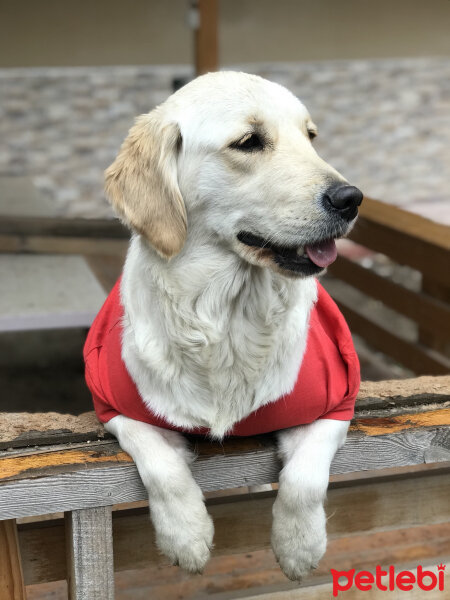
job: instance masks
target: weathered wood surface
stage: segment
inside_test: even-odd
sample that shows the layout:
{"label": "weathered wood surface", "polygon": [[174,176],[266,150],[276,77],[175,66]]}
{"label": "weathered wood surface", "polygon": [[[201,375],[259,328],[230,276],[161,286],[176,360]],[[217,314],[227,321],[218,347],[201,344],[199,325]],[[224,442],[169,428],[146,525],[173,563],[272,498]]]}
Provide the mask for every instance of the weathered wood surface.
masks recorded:
{"label": "weathered wood surface", "polygon": [[[146,495],[132,460],[112,438],[100,441],[35,448],[20,448],[3,452],[0,458],[0,518],[5,519],[143,500]],[[368,383],[362,386],[358,410],[352,424],[346,445],[337,453],[331,468],[332,474],[337,474],[450,461],[450,414],[449,377],[403,381]],[[274,435],[266,435],[249,438],[230,438],[220,445],[198,437],[189,438],[199,458],[193,465],[194,477],[205,491],[277,482],[279,466]],[[93,414],[81,416],[87,434],[92,422],[92,430],[99,430]]]}
{"label": "weathered wood surface", "polygon": [[[0,413],[0,449],[73,442],[90,441],[110,437],[103,428],[92,411],[78,416],[55,413]],[[389,417],[401,410],[411,411],[414,406],[421,410],[420,406],[426,406],[438,403],[441,408],[446,408],[446,402],[450,402],[450,376],[430,377],[425,376],[406,380],[396,380],[376,382],[362,382],[356,405],[356,415],[366,416],[365,411],[371,410],[374,416],[383,416],[373,411],[390,409]]]}
{"label": "weathered wood surface", "polygon": [[26,596],[22,568],[22,564],[17,533],[17,529],[15,520],[8,520],[4,521],[0,521],[0,600],[26,600]]}
{"label": "weathered wood surface", "polygon": [[[66,451],[48,451],[37,455],[25,456],[18,455],[0,460],[1,477],[0,490],[0,519],[13,518],[137,501],[146,499],[146,494],[131,458],[121,450],[117,443],[110,441]],[[336,455],[331,467],[331,474],[337,474],[439,462],[450,461],[450,431],[448,426],[436,426],[420,429],[405,429],[389,435],[389,423],[383,423],[383,434],[367,435],[356,430],[351,431],[346,444]],[[248,448],[244,451],[242,441],[236,444],[233,451],[232,443],[226,443],[220,446],[199,441],[196,446],[200,456],[192,467],[194,477],[204,491],[277,482],[280,467],[274,441],[270,436],[248,439]]]}
{"label": "weathered wood surface", "polygon": [[[450,506],[448,502],[450,491],[450,469],[445,472],[431,472],[424,477],[403,479],[394,478],[376,483],[348,483],[345,487],[331,483],[327,501],[328,527],[329,539],[335,539],[397,529],[444,523],[450,521]],[[270,546],[271,511],[275,493],[265,493],[217,498],[208,501],[208,510],[214,519],[215,531],[213,557],[257,551]],[[26,584],[54,581],[66,578],[66,566],[64,560],[64,528],[61,518],[50,521],[20,525],[19,534]],[[156,549],[153,530],[148,514],[148,508],[134,510],[114,511],[113,516],[114,562],[116,571],[144,568],[152,563],[162,565],[169,563]]]}
{"label": "weathered wood surface", "polygon": [[108,435],[92,411],[78,416],[53,412],[43,413],[14,413],[6,412],[0,413],[0,450],[8,448],[25,446],[77,442],[101,439]]}
{"label": "weathered wood surface", "polygon": [[111,507],[99,507],[89,509],[72,511],[65,514],[66,558],[66,574],[68,582],[69,600],[114,600],[113,538],[112,533]]}

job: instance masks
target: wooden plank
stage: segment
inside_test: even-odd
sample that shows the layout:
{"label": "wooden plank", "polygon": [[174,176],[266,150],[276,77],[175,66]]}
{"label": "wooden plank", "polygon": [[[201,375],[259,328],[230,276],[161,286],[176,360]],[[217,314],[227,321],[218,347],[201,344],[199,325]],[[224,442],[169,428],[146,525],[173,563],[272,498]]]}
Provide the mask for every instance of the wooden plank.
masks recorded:
{"label": "wooden plank", "polygon": [[197,76],[214,71],[218,70],[218,0],[197,0],[194,4],[198,13],[198,26],[195,30],[194,38],[195,52],[195,68]]}
{"label": "wooden plank", "polygon": [[443,376],[424,376],[407,379],[399,379],[384,381],[362,381],[360,387],[355,407],[357,415],[361,410],[368,410],[387,409],[395,407],[409,407],[421,404],[423,405],[431,403],[444,403],[450,401],[450,376],[445,375]]}
{"label": "wooden plank", "polygon": [[[1,477],[0,490],[0,519],[39,515],[70,510],[145,500],[146,494],[134,464],[115,442],[103,442],[90,449],[82,448],[61,454],[55,462],[55,453],[50,452],[24,457],[20,455],[0,460]],[[413,428],[406,425],[398,432],[398,422],[389,423],[389,418],[380,427],[381,417],[372,423],[366,423],[369,432],[372,427],[376,435],[368,435],[357,430],[351,431],[343,448],[338,451],[331,466],[331,474],[337,474],[448,461],[450,457],[450,429],[448,425]],[[204,491],[232,488],[277,482],[280,466],[275,442],[272,436],[245,439],[249,444],[247,451],[243,451],[242,440],[237,445],[238,450],[233,451],[233,440],[222,445],[203,442],[194,444],[194,450],[199,451],[199,456],[191,468],[195,479]],[[388,433],[391,428],[398,433]],[[446,421],[450,418],[447,412]]]}
{"label": "wooden plank", "polygon": [[[77,416],[52,412],[46,413],[0,413],[0,449],[25,447],[30,445],[65,444],[74,442],[89,441],[110,437],[96,418],[95,413],[91,411]],[[437,403],[444,403],[450,401],[450,376],[431,377],[425,376],[406,380],[394,380],[375,382],[362,381],[355,408],[357,414],[364,410],[364,416],[368,416],[367,411],[414,407]]]}
{"label": "wooden plank", "polygon": [[68,582],[69,600],[114,600],[114,575],[111,507],[98,507],[85,510],[77,510],[66,513],[65,518],[67,577]]}
{"label": "wooden plank", "polygon": [[[450,507],[448,501],[450,490],[450,472],[441,475],[432,472],[426,476],[417,478],[393,479],[376,483],[357,482],[344,487],[331,483],[326,508],[328,516],[328,532],[330,540],[353,536],[359,536],[399,529],[446,523],[450,518]],[[213,557],[221,557],[269,548],[274,492],[240,495],[207,500],[208,509],[214,521],[215,531]],[[21,525],[19,531],[26,584],[54,581],[65,578],[64,545],[64,533],[61,519],[50,522]],[[164,565],[168,562],[158,551],[155,545],[152,526],[146,509],[119,511],[113,513],[114,563],[116,571],[144,568],[150,564]]]}
{"label": "wooden plank", "polygon": [[[430,329],[426,327],[424,323],[421,323],[419,329],[419,340],[433,349],[438,351],[450,358],[450,336],[441,336],[438,331],[434,331],[430,332]],[[450,286],[445,286],[430,280],[425,274],[422,278],[422,291],[426,293],[430,296],[437,302],[441,302],[450,305]],[[443,327],[447,325],[450,327],[450,318],[447,319]]]}
{"label": "wooden plank", "polygon": [[449,251],[441,246],[419,239],[407,234],[366,219],[360,218],[350,235],[349,239],[377,252],[383,253],[396,262],[410,266],[418,270],[434,280],[448,286],[450,281],[450,275],[449,270],[443,267],[448,263]]}
{"label": "wooden plank", "polygon": [[26,600],[26,596],[22,570],[22,564],[17,533],[16,520],[7,520],[5,521],[0,521],[0,600]]}
{"label": "wooden plank", "polygon": [[450,227],[436,222],[414,213],[410,212],[391,204],[365,197],[359,211],[361,219],[381,226],[390,231],[405,234],[412,240],[425,242],[434,247],[439,247],[448,252],[450,251]]}
{"label": "wooden plank", "polygon": [[418,343],[412,343],[395,334],[362,315],[346,304],[342,301],[337,300],[337,304],[347,321],[352,332],[360,334],[369,344],[393,357],[405,366],[419,375],[438,375],[450,373],[450,360],[444,356]]}
{"label": "wooden plank", "polygon": [[[131,457],[121,449],[114,439],[90,443],[25,450],[10,451],[4,454],[0,460],[0,482],[42,477],[81,469],[100,468],[108,464],[115,465],[132,463]],[[417,405],[410,407],[394,407],[389,410],[363,410],[353,420],[350,427],[350,433],[359,432],[371,437],[393,434],[405,431],[423,430],[427,428],[444,428],[450,426],[450,401],[427,406]],[[275,445],[275,437],[270,434],[248,438],[230,438],[221,444],[213,443],[200,436],[187,436],[201,461],[214,459],[219,455],[231,460],[263,454],[272,451]]]}
{"label": "wooden plank", "polygon": [[388,430],[391,432],[398,432],[406,429],[410,430],[416,428],[440,426],[450,426],[450,408],[443,408],[443,409],[420,411],[415,414],[411,412],[404,414],[384,416],[382,415],[374,417],[374,416],[366,418],[360,417],[350,427],[351,431],[357,430],[371,436],[383,435]]}
{"label": "wooden plank", "polygon": [[[156,598],[163,599],[183,597],[188,598],[202,598],[206,596],[219,600],[226,598],[235,600],[240,597],[289,589],[297,589],[331,581],[330,569],[345,570],[352,568],[359,570],[370,570],[377,564],[407,568],[422,565],[439,564],[447,555],[450,544],[450,524],[438,524],[334,539],[329,541],[326,553],[316,570],[312,571],[302,584],[289,582],[281,571],[271,549],[263,549],[253,553],[237,554],[212,558],[201,577],[189,577],[180,569],[152,564],[141,570],[115,572],[116,589],[125,591],[129,598]],[[30,590],[39,590],[43,598],[47,599],[45,593],[55,593],[55,598],[64,600],[64,582],[43,584]]]}
{"label": "wooden plank", "polygon": [[129,230],[117,219],[95,219],[52,217],[42,217],[36,216],[30,217],[18,216],[8,216],[0,215],[0,235],[12,235],[20,237],[54,237],[85,238],[96,239],[100,238],[109,239],[127,240],[130,236]]}
{"label": "wooden plank", "polygon": [[80,415],[63,414],[54,412],[42,413],[14,413],[0,412],[0,450],[11,448],[41,445],[89,441],[110,437],[105,431],[101,423],[97,420],[94,410]]}
{"label": "wooden plank", "polygon": [[56,237],[35,235],[23,237],[15,234],[0,234],[0,252],[25,253],[37,253],[95,255],[110,255],[119,257],[123,257],[126,253],[128,242],[117,239],[92,239],[80,237]]}
{"label": "wooden plank", "polygon": [[450,307],[448,303],[439,300],[425,293],[414,292],[384,277],[380,276],[369,269],[363,267],[344,257],[340,256],[338,260],[328,269],[331,274],[355,287],[371,297],[381,301],[388,306],[415,321],[425,330],[432,333],[439,339],[450,339]]}

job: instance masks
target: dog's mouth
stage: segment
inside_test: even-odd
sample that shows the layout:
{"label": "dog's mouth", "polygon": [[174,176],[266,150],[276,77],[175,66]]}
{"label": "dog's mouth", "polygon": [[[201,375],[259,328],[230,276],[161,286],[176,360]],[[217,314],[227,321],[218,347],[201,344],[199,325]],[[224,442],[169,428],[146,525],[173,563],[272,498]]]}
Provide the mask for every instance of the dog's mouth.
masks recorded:
{"label": "dog's mouth", "polygon": [[277,244],[249,232],[241,231],[237,236],[238,240],[245,245],[258,250],[265,258],[270,257],[276,264],[281,269],[305,276],[316,275],[335,261],[337,257],[337,250],[334,238],[330,238],[302,246],[285,246]]}

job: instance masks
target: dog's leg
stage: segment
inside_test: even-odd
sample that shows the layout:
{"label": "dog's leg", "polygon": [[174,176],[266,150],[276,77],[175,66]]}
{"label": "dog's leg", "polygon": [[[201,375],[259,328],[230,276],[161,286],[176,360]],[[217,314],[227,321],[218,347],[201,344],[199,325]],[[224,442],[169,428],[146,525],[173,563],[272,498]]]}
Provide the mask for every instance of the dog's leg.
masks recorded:
{"label": "dog's leg", "polygon": [[202,492],[192,476],[189,466],[194,456],[188,451],[185,438],[181,434],[127,418],[120,414],[109,421],[104,427],[117,438],[122,449],[129,453],[133,459],[149,496],[150,513],[156,534],[156,541],[159,548],[172,562],[191,572],[201,572],[209,558],[214,530],[212,520],[206,509]]}
{"label": "dog's leg", "polygon": [[280,454],[283,461],[283,468],[280,474],[278,495],[273,506],[272,547],[280,566],[287,577],[293,580],[299,580],[308,573],[311,568],[315,568],[326,550],[326,517],[323,505],[328,485],[330,464],[338,448],[344,444],[349,422],[326,419],[321,419],[310,424],[279,432],[278,437]]}

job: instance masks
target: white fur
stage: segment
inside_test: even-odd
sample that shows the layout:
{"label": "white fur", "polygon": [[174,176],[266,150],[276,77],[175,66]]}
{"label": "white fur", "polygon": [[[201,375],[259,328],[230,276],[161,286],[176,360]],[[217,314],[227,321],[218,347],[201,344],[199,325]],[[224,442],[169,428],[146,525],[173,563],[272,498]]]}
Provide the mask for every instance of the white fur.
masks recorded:
{"label": "white fur", "polygon": [[152,263],[152,252],[140,238],[134,237],[123,273],[122,298],[126,311],[124,320],[123,359],[144,400],[154,412],[175,425],[188,429],[197,426],[208,427],[214,437],[221,438],[237,422],[261,406],[276,399],[293,388],[305,345],[309,312],[317,294],[315,279],[291,280],[270,271],[246,264],[234,254],[216,249],[212,243],[206,243],[195,259],[187,258],[193,268],[176,259],[162,265]]}
{"label": "white fur", "polygon": [[328,485],[330,464],[338,448],[344,444],[349,422],[329,419],[322,419],[313,423],[279,432],[279,448],[283,463],[283,468],[280,474],[278,495],[273,506],[272,548],[284,573],[292,580],[299,580],[308,573],[310,569],[316,567],[326,548],[326,517],[323,505]]}
{"label": "white fur", "polygon": [[[268,260],[252,252],[235,238],[238,232],[247,229],[287,245],[301,246],[318,237],[330,225],[318,199],[331,181],[345,181],[338,173],[318,157],[307,135],[307,128],[315,128],[305,107],[286,89],[257,77],[238,73],[217,73],[199,78],[169,98],[156,112],[162,123],[175,124],[181,133],[182,147],[177,160],[177,181],[187,215],[187,236],[180,252],[168,260],[155,250],[142,235],[133,235],[124,269],[121,292],[124,309],[123,359],[145,402],[152,411],[180,428],[207,427],[213,437],[220,439],[239,421],[258,408],[275,400],[293,388],[305,348],[309,315],[317,294],[315,278],[289,277]],[[105,426],[133,458],[149,494],[150,508],[159,546],[172,561],[191,571],[201,571],[208,558],[214,530],[200,491],[189,470],[190,457],[181,435],[118,416]],[[323,506],[330,462],[338,446],[344,441],[347,423],[325,420],[279,434],[285,463],[280,482],[280,492],[274,507],[273,548],[283,570],[290,578],[301,578],[325,551],[326,539]],[[230,143],[243,136],[254,121],[265,130],[274,147],[259,156],[245,156],[229,149]]]}

